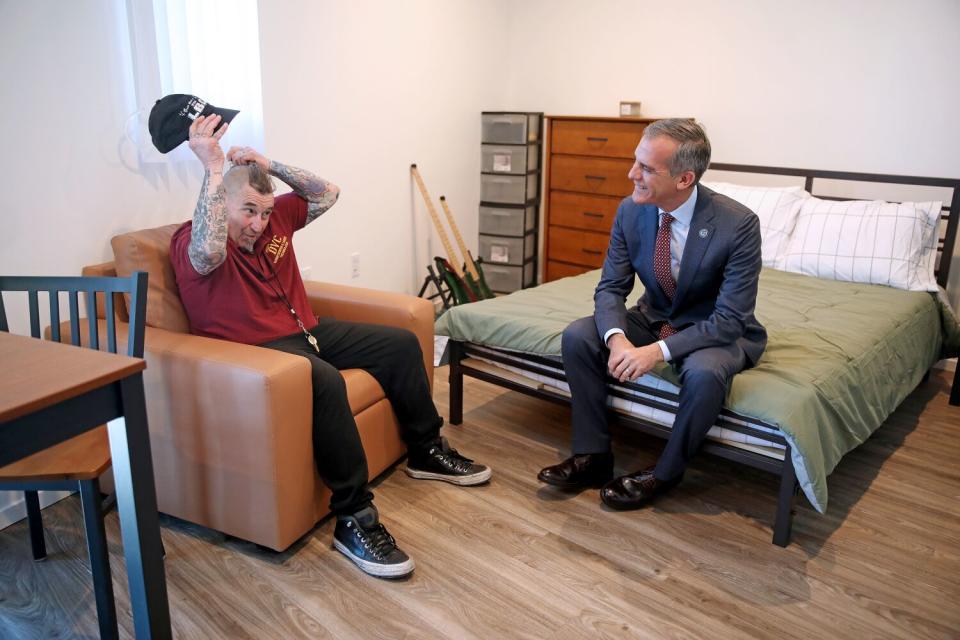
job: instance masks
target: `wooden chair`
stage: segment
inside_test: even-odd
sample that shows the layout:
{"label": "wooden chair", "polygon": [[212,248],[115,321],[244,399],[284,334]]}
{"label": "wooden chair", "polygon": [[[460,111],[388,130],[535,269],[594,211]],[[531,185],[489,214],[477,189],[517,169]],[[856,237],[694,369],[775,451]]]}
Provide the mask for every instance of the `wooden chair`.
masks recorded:
{"label": "wooden chair", "polygon": [[[108,552],[105,535],[99,478],[110,466],[111,458],[106,426],[101,426],[0,469],[0,490],[24,490],[34,560],[45,560],[46,552],[38,494],[38,490],[79,490],[82,507],[101,638],[117,638],[118,632]],[[127,278],[107,277],[52,277],[0,276],[0,330],[9,331],[2,292],[26,292],[29,306],[30,332],[34,338],[41,338],[40,295],[44,293],[49,301],[50,339],[61,342],[60,293],[66,293],[69,310],[70,344],[117,352],[116,321],[114,311],[114,294],[130,294],[130,319],[125,354],[132,357],[143,358],[147,285],[147,273],[140,271]],[[97,318],[97,293],[101,294],[106,310],[106,334],[102,341],[97,321],[86,322],[86,340],[81,337],[80,306],[79,295],[82,291],[85,295],[86,318]]]}

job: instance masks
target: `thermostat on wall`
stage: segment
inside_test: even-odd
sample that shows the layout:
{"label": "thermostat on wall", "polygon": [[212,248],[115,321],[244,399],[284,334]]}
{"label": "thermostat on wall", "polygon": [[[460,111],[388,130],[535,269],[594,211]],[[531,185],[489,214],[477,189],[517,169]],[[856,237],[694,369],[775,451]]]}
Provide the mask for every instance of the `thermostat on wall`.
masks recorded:
{"label": "thermostat on wall", "polygon": [[620,101],[620,117],[640,117],[641,102],[637,101]]}

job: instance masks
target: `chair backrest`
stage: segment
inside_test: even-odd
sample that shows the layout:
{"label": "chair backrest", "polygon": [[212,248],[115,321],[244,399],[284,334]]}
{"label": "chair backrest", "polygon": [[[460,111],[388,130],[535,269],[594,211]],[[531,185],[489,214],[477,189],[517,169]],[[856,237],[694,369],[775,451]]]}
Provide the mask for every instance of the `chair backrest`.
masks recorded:
{"label": "chair backrest", "polygon": [[60,294],[66,294],[68,300],[71,345],[81,346],[79,293],[84,293],[88,331],[88,347],[96,349],[101,349],[97,313],[97,294],[101,294],[106,312],[106,350],[117,354],[116,325],[116,315],[114,311],[114,293],[129,293],[129,324],[126,355],[139,358],[143,358],[148,276],[146,272],[138,271],[127,277],[15,276],[0,276],[0,331],[9,331],[3,299],[3,292],[26,292],[28,298],[31,336],[41,339],[40,294],[46,294],[49,301],[49,315],[51,336],[54,341],[61,341]]}

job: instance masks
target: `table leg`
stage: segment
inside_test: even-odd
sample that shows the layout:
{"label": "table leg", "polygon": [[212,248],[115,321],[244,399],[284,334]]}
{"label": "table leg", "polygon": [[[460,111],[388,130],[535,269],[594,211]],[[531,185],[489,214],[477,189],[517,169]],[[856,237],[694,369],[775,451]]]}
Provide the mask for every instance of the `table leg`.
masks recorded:
{"label": "table leg", "polygon": [[108,425],[118,507],[136,637],[163,640],[171,638],[170,617],[161,547],[157,506],[144,396],[142,374],[138,373],[119,382],[122,396],[124,419],[111,421]]}

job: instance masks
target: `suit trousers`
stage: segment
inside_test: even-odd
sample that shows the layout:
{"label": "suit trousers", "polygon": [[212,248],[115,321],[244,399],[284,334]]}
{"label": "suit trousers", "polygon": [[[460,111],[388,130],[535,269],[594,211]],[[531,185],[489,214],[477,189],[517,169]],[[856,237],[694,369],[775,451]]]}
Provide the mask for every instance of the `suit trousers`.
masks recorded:
{"label": "suit trousers", "polygon": [[[672,480],[682,475],[690,459],[696,452],[718,417],[731,380],[747,363],[746,354],[737,344],[696,350],[675,364],[680,372],[679,403],[671,434],[654,471],[654,476],[663,481]],[[605,453],[611,450],[607,405],[608,361],[610,352],[598,334],[594,316],[573,321],[565,330],[562,337],[562,351],[564,367],[572,398],[572,454]],[[650,345],[659,339],[656,330],[638,310],[630,309],[627,313],[626,337],[635,346]]]}
{"label": "suit trousers", "polygon": [[331,490],[331,511],[338,515],[355,513],[372,503],[373,496],[368,487],[368,467],[356,423],[348,401],[346,385],[339,371],[345,369],[363,369],[374,377],[386,394],[401,427],[401,435],[409,450],[413,451],[427,447],[438,439],[443,421],[433,404],[421,348],[415,335],[408,330],[380,325],[340,321],[321,317],[318,325],[309,332],[318,340],[319,353],[308,343],[302,332],[265,343],[261,346],[306,357],[311,362],[313,395],[313,447],[318,473]]}

